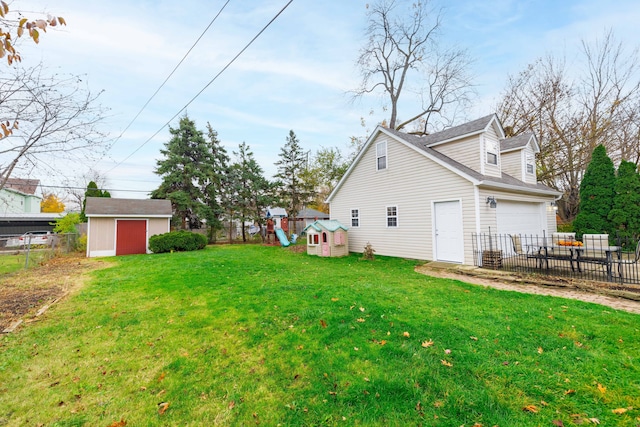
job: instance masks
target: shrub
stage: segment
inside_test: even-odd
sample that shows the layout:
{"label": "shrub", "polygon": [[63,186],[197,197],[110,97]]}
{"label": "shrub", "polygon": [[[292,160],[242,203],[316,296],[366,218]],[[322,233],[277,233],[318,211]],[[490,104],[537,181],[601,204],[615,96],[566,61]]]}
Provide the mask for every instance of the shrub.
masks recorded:
{"label": "shrub", "polygon": [[149,247],[152,252],[156,253],[160,253],[176,251],[190,251],[203,249],[207,243],[207,238],[203,235],[190,232],[183,230],[177,231],[151,236],[149,239]]}
{"label": "shrub", "polygon": [[374,256],[375,251],[369,241],[367,244],[365,245],[362,257],[363,260],[374,260],[375,258],[375,254]]}

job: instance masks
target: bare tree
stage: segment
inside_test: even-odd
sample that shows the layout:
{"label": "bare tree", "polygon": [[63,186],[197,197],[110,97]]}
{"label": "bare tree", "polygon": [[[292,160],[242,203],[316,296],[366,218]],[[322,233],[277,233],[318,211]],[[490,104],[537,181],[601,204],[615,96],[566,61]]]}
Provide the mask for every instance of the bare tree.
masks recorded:
{"label": "bare tree", "polygon": [[[459,106],[469,103],[473,92],[468,69],[471,61],[466,51],[453,48],[443,48],[439,43],[442,13],[431,9],[427,1],[412,3],[408,11],[399,10],[399,5],[406,3],[393,0],[380,0],[369,6],[366,34],[368,41],[361,50],[357,63],[362,75],[361,85],[353,92],[356,98],[371,93],[381,92],[386,99],[390,113],[388,127],[396,129],[402,129],[413,123],[416,133],[426,133],[432,124],[430,120],[433,115],[438,115],[442,119],[452,121]],[[405,92],[413,93],[418,101],[413,107],[403,109],[411,112],[408,119],[403,120],[399,119],[399,102]]]}
{"label": "bare tree", "polygon": [[17,169],[27,170],[55,158],[72,158],[81,153],[97,154],[98,149],[102,147],[105,139],[99,127],[105,113],[97,101],[98,96],[91,93],[79,77],[59,74],[46,75],[41,64],[31,68],[15,67],[8,73],[0,74],[0,122],[6,125],[16,122],[17,128],[10,133],[6,133],[0,148],[0,189],[4,186],[7,178]]}
{"label": "bare tree", "polygon": [[637,50],[627,51],[621,43],[616,42],[613,33],[608,31],[603,38],[593,44],[583,43],[577,69],[571,69],[564,58],[559,59],[551,55],[537,60],[517,75],[510,77],[497,110],[508,136],[513,136],[533,130],[541,143],[541,152],[538,159],[538,177],[540,181],[564,193],[559,212],[563,219],[571,221],[577,215],[579,204],[579,186],[594,149],[599,144],[604,145],[614,162],[625,160],[637,161],[640,157],[640,138],[638,108],[640,104],[640,67]]}

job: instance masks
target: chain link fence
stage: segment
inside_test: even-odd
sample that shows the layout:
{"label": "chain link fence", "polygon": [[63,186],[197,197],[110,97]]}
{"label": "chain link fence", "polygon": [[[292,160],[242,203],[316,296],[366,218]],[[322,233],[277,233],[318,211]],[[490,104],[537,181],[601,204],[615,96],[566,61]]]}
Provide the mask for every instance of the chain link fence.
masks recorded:
{"label": "chain link fence", "polygon": [[56,234],[49,232],[33,232],[20,235],[8,235],[0,236],[0,272],[8,272],[16,270],[20,266],[24,269],[39,265],[58,255],[83,250],[79,235],[75,233],[60,234]]}

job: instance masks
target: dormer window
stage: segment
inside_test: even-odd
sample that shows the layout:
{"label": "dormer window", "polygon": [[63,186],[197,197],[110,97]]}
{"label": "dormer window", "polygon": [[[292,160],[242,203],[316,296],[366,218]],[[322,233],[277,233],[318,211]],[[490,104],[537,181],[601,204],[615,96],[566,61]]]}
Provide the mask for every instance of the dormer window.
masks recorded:
{"label": "dormer window", "polygon": [[526,172],[529,174],[534,174],[534,167],[533,160],[532,156],[528,155],[526,159]]}
{"label": "dormer window", "polygon": [[489,152],[487,152],[487,162],[488,164],[497,165],[497,154]]}
{"label": "dormer window", "polygon": [[377,143],[376,148],[376,164],[377,170],[383,170],[387,168],[387,145],[385,141]]}

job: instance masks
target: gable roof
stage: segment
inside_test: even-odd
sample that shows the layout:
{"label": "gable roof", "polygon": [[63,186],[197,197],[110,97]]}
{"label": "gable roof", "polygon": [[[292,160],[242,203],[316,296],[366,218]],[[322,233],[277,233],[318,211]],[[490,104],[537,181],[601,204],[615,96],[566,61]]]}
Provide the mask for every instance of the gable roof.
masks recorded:
{"label": "gable roof", "polygon": [[312,228],[319,232],[323,229],[328,230],[326,231],[334,232],[341,229],[348,232],[348,228],[336,220],[318,220],[306,226],[303,232],[306,232],[307,229]]}
{"label": "gable roof", "polygon": [[308,218],[329,219],[330,215],[320,211],[314,209],[308,208],[304,208],[306,209],[301,210],[298,215],[298,218]]}
{"label": "gable roof", "polygon": [[85,213],[87,217],[97,216],[106,217],[124,216],[149,217],[172,217],[172,212],[171,201],[164,199],[133,199],[115,198],[87,197],[86,202]]}
{"label": "gable roof", "polygon": [[411,135],[422,139],[427,146],[432,146],[481,133],[487,130],[490,126],[494,126],[496,132],[500,138],[504,138],[505,136],[501,125],[496,114],[491,114],[481,118],[428,135],[419,137],[415,135]]}
{"label": "gable roof", "polygon": [[539,153],[540,151],[539,145],[537,139],[533,133],[524,133],[513,137],[500,140],[500,147],[501,153],[509,152],[511,151],[520,150],[524,148],[531,143],[534,153]]}
{"label": "gable roof", "polygon": [[266,216],[267,218],[272,217],[286,217],[288,216],[286,211],[284,208],[276,207],[270,207],[266,209]]}
{"label": "gable roof", "polygon": [[5,183],[4,189],[11,189],[17,192],[28,195],[34,195],[40,182],[39,180],[35,179],[8,178]]}
{"label": "gable roof", "polygon": [[422,136],[407,134],[399,131],[377,126],[344,175],[326,200],[330,202],[358,163],[370,144],[382,133],[412,149],[460,176],[470,181],[473,185],[540,194],[557,196],[561,193],[541,183],[529,184],[519,180],[503,172],[501,177],[486,176],[430,147],[438,144],[480,133],[487,129],[490,125],[497,124],[500,129],[499,135],[504,135],[496,115],[492,114],[463,125],[430,135]]}

